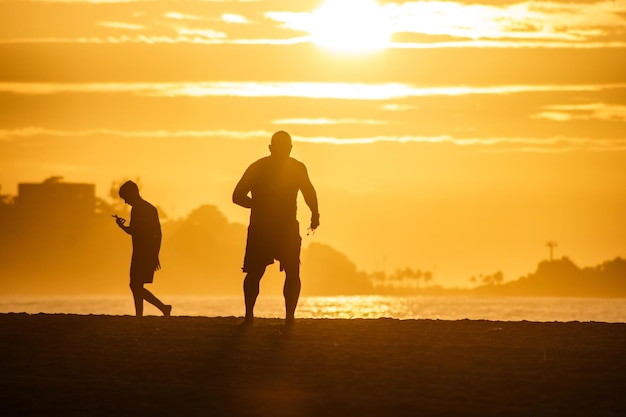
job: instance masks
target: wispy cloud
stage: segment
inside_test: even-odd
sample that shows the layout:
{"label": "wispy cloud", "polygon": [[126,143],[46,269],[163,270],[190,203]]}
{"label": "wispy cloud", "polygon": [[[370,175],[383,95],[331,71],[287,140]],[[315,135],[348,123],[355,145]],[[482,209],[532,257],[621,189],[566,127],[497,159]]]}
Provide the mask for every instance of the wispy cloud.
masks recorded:
{"label": "wispy cloud", "polygon": [[601,103],[589,103],[587,104],[551,105],[543,106],[540,112],[530,116],[537,119],[544,119],[561,122],[575,120],[596,120],[622,122],[626,122],[626,106],[613,104]]}
{"label": "wispy cloud", "polygon": [[39,127],[24,127],[24,128],[0,130],[0,140],[9,140],[22,138],[48,136],[55,137],[79,137],[102,136],[111,136],[127,138],[204,138],[217,137],[233,139],[238,139],[267,138],[274,132],[260,130],[256,131],[233,131],[229,130],[183,131],[178,130],[174,131],[163,130],[141,131],[127,131],[108,129],[99,129],[77,130],[73,131],[50,129]]}
{"label": "wispy cloud", "polygon": [[169,19],[183,21],[185,20],[190,21],[204,21],[208,20],[207,18],[200,16],[189,14],[177,12],[167,12],[164,14],[164,18]]}
{"label": "wispy cloud", "polygon": [[418,107],[419,106],[402,104],[392,103],[387,103],[380,106],[381,110],[393,112],[407,111],[417,109]]}
{"label": "wispy cloud", "polygon": [[[175,28],[179,35],[178,39],[195,39],[194,43],[201,43],[203,39],[213,41],[227,38],[226,33],[210,29],[194,28],[180,27]],[[176,43],[177,41],[171,42]]]}
{"label": "wispy cloud", "polygon": [[234,39],[230,38],[223,32],[210,29],[195,29],[182,26],[171,26],[179,35],[175,36],[163,35],[113,35],[104,37],[100,36],[66,37],[30,37],[8,38],[0,39],[0,44],[51,44],[55,43],[64,44],[151,44],[188,44],[211,45],[227,44],[234,45],[292,45],[308,42],[308,38],[302,37],[278,38],[244,38]]}
{"label": "wispy cloud", "polygon": [[584,41],[597,36],[606,36],[618,31],[624,20],[620,13],[626,12],[626,3],[622,1],[580,2],[573,3],[528,1],[503,5],[469,4],[447,1],[419,1],[400,4],[388,4],[383,8],[387,13],[396,32],[415,33],[434,35],[446,35],[463,38],[478,39],[540,39]]}
{"label": "wispy cloud", "polygon": [[478,147],[487,152],[519,152],[558,153],[585,150],[583,151],[605,152],[626,151],[626,138],[610,139],[605,139],[559,136],[547,138],[501,137],[488,137],[460,138],[449,135],[431,136],[418,136],[407,135],[403,136],[384,136],[339,138],[323,136],[313,137],[304,137],[292,136],[296,141],[321,144],[346,145],[371,144],[380,142],[399,143],[413,143],[452,144],[467,147],[471,146]]}
{"label": "wispy cloud", "polygon": [[108,4],[129,3],[145,3],[154,2],[158,0],[27,0],[34,3],[78,3],[101,4]]}
{"label": "wispy cloud", "polygon": [[246,17],[240,14],[232,13],[223,13],[218,17],[208,17],[192,14],[191,14],[172,11],[164,13],[163,17],[166,19],[179,21],[200,22],[217,22],[219,21],[227,23],[236,24],[249,24],[250,22]]}
{"label": "wispy cloud", "polygon": [[[176,44],[233,45],[290,45],[310,43],[312,38],[308,36],[301,36],[285,38],[234,38],[227,36],[204,36],[208,33],[218,33],[225,34],[225,32],[207,30],[195,32],[196,36],[181,35],[177,36],[155,35],[118,36],[114,35],[106,36],[56,37],[15,37],[0,39],[0,44],[27,44],[50,43],[69,44],[73,43],[82,44]],[[399,49],[452,49],[467,48],[474,49],[478,48],[501,49],[518,48],[575,49],[626,48],[626,41],[618,40],[602,40],[576,43],[559,41],[527,40],[479,40],[442,41],[432,42],[392,42],[388,47]],[[184,27],[180,27],[180,33],[194,34],[194,30]]]}
{"label": "wispy cloud", "polygon": [[[27,0],[34,3],[86,3],[103,4],[128,3],[155,3],[163,0]],[[199,0],[199,2],[212,3],[254,3],[262,1],[260,0]]]}
{"label": "wispy cloud", "polygon": [[377,120],[361,119],[343,118],[339,119],[323,118],[291,118],[289,119],[277,119],[272,121],[273,124],[282,125],[339,125],[344,124],[377,125],[389,124],[387,121]]}
{"label": "wispy cloud", "polygon": [[0,83],[0,92],[8,92],[17,94],[36,95],[71,93],[126,93],[144,96],[167,97],[200,97],[223,96],[248,97],[296,97],[316,99],[381,100],[387,100],[412,97],[482,95],[495,95],[537,92],[593,92],[612,89],[626,88],[626,83],[616,84],[540,85],[455,86],[429,87],[422,87],[401,83],[384,83],[376,84],[329,82],[187,82],[183,83]]}
{"label": "wispy cloud", "polygon": [[[246,10],[252,6],[242,6],[242,4],[255,2],[235,1],[215,1],[224,5],[207,5],[210,1],[197,0],[173,4],[167,0],[149,1],[89,1],[42,1],[46,6],[39,6],[38,13],[31,19],[28,14],[35,6],[28,7],[18,2],[7,7],[9,24],[0,36],[0,43],[66,43],[99,44],[142,43],[151,44],[172,43],[201,44],[232,43],[245,42],[249,38],[241,34],[251,34],[250,39],[257,42],[263,39],[263,33],[238,29],[251,23],[249,19],[236,10]],[[51,18],[42,23],[35,21],[44,7],[49,10],[45,13]],[[78,5],[74,14],[72,4],[89,3],[94,5],[86,9]],[[226,36],[226,28],[236,33],[236,36]],[[131,30],[137,33],[120,34],[120,30]],[[30,30],[35,27],[43,29],[37,30]]]}
{"label": "wispy cloud", "polygon": [[98,27],[99,26],[118,29],[132,30],[136,31],[145,29],[146,28],[142,25],[135,24],[122,22],[118,22],[100,21],[102,22],[97,22]]}
{"label": "wispy cloud", "polygon": [[[364,145],[382,142],[399,143],[450,144],[466,147],[473,146],[491,152],[566,152],[575,150],[596,151],[626,151],[626,138],[608,139],[557,136],[549,138],[497,137],[485,137],[461,138],[450,135],[426,136],[405,135],[401,136],[372,136],[350,137],[312,136],[292,135],[293,141],[305,143],[337,145]],[[267,138],[273,133],[265,130],[250,131],[214,130],[171,131],[167,130],[139,131],[127,131],[107,129],[96,129],[73,131],[56,130],[39,127],[24,127],[26,128],[0,130],[0,140],[9,141],[37,137],[90,137],[101,136],[144,139],[218,138],[243,140]]]}
{"label": "wispy cloud", "polygon": [[238,24],[246,24],[250,23],[248,19],[242,15],[230,13],[225,13],[221,15],[221,19],[225,22],[227,23]]}
{"label": "wispy cloud", "polygon": [[397,49],[455,49],[464,48],[507,49],[535,48],[556,49],[587,49],[610,48],[626,48],[626,41],[618,40],[603,40],[573,43],[561,41],[527,40],[489,40],[479,39],[477,40],[447,41],[427,42],[393,42],[390,46]]}

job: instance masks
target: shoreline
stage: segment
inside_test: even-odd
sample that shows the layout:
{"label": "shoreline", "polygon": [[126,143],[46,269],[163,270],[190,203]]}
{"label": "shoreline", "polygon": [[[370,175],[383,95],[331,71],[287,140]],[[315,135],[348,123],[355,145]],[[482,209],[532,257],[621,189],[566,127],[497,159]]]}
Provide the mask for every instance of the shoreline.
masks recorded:
{"label": "shoreline", "polygon": [[111,415],[316,416],[386,416],[390,415],[475,416],[610,416],[626,414],[623,388],[626,384],[626,324],[594,322],[539,322],[519,321],[395,319],[297,319],[293,328],[286,328],[281,319],[258,318],[253,327],[239,327],[242,317],[149,316],[139,319],[132,316],[4,313],[0,315],[0,405],[12,416],[28,415],[57,416]]}
{"label": "shoreline", "polygon": [[[301,318],[372,318],[387,317],[399,319],[484,320],[515,321],[525,320],[541,322],[566,321],[626,323],[626,299],[566,298],[524,297],[459,297],[431,296],[400,297],[396,296],[348,296],[320,297],[302,296],[295,316]],[[126,315],[135,313],[130,295],[97,295],[99,296],[17,297],[0,296],[0,314],[12,312],[59,314],[89,314]],[[164,296],[163,300],[174,306],[173,316],[190,316],[223,317],[242,315],[245,309],[242,295],[232,296]],[[282,296],[267,294],[258,299],[255,311],[259,317],[284,317],[284,300]],[[158,310],[146,303],[145,314],[159,314]]]}

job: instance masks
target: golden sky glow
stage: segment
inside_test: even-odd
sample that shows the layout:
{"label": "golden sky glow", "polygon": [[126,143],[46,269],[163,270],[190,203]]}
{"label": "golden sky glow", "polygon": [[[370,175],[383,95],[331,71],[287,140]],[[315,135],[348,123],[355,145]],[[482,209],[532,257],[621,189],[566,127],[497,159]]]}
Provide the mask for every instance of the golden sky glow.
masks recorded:
{"label": "golden sky glow", "polygon": [[[322,47],[342,51],[365,51],[384,48],[465,47],[553,47],[557,48],[624,47],[622,14],[626,11],[626,2],[619,0],[568,2],[561,1],[527,2],[504,1],[479,3],[444,1],[420,1],[388,2],[369,0],[344,0],[304,1],[295,6],[284,1],[191,1],[178,4],[165,1],[77,1],[35,0],[18,7],[4,1],[5,17],[10,29],[1,42],[160,43],[203,43],[270,44],[312,42]],[[51,4],[56,18],[41,22],[38,30],[31,30],[21,22],[10,19],[11,15],[36,8],[38,3]],[[63,22],[78,11],[85,20],[68,28]],[[117,10],[103,19],[100,8]]]}
{"label": "golden sky glow", "polygon": [[232,188],[248,164],[266,154],[269,135],[279,129],[289,130],[295,141],[293,156],[306,163],[321,200],[322,226],[312,240],[335,246],[363,269],[408,267],[436,270],[435,284],[466,284],[469,276],[503,271],[507,280],[526,274],[546,255],[545,241],[558,240],[557,256],[567,255],[583,266],[626,254],[625,221],[626,199],[626,1],[368,1],[364,0],[164,1],[33,1],[0,1],[0,183],[3,193],[15,193],[17,182],[37,182],[56,174],[70,181],[95,183],[103,196],[114,179],[142,177],[146,195],[176,218],[205,203],[217,205],[231,220],[246,223],[248,214],[230,203]]}
{"label": "golden sky glow", "polygon": [[310,34],[312,42],[323,48],[345,53],[366,52],[382,49],[388,47],[391,34],[390,20],[384,15],[384,10],[375,0],[327,0],[318,8],[306,15],[304,22],[291,24],[287,21],[287,25],[296,29],[303,29]]}

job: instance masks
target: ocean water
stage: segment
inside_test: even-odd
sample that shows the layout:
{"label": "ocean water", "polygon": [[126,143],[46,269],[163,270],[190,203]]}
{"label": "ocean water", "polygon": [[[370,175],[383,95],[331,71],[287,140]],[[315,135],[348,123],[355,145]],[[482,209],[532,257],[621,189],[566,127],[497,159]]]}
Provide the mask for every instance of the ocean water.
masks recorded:
{"label": "ocean water", "polygon": [[[536,321],[540,322],[571,321],[626,322],[626,299],[585,298],[517,297],[429,296],[397,297],[393,296],[336,296],[332,297],[301,297],[296,316],[302,318],[378,318],[458,320],[463,319],[505,321]],[[134,314],[132,298],[127,296],[40,297],[0,297],[0,313],[19,312],[32,314],[43,313],[126,315]],[[172,314],[176,316],[200,316],[217,317],[242,316],[244,312],[243,297],[230,296],[226,297],[164,296],[163,301],[174,306]],[[259,317],[284,317],[284,303],[282,297],[260,295],[254,312]],[[147,315],[159,315],[158,310],[147,304],[143,312]]]}

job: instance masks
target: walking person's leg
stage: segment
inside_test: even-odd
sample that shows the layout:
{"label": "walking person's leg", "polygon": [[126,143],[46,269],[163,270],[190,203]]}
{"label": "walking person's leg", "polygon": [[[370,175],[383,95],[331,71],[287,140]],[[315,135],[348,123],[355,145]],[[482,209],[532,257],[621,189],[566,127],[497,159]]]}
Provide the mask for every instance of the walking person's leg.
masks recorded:
{"label": "walking person's leg", "polygon": [[133,297],[136,314],[137,317],[143,317],[143,283],[135,282],[131,281],[130,286]]}
{"label": "walking person's leg", "polygon": [[166,305],[153,294],[149,290],[142,286],[143,292],[143,299],[147,301],[156,307],[162,312],[164,316],[170,316],[172,308],[172,305]]}
{"label": "walking person's leg", "polygon": [[148,290],[144,287],[144,283],[136,282],[131,282],[130,286],[133,296],[135,306],[136,316],[139,317],[143,316],[143,301],[145,300],[150,303],[156,307],[162,312],[164,316],[170,316],[172,308],[172,305],[166,305],[153,294]]}

